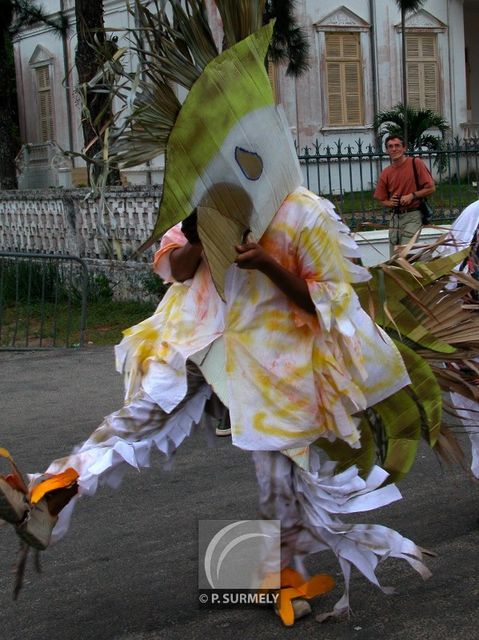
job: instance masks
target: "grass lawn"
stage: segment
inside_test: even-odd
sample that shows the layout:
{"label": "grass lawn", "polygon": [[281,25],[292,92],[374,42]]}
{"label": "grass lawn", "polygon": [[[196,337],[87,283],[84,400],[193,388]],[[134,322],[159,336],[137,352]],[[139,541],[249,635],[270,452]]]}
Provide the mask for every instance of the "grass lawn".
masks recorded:
{"label": "grass lawn", "polygon": [[[80,337],[81,309],[77,306],[46,304],[20,304],[7,306],[0,315],[0,347],[23,347],[78,346]],[[88,303],[86,330],[84,336],[84,344],[104,345],[117,344],[121,339],[123,330],[147,318],[155,310],[156,304],[139,301],[109,301],[96,301]]]}
{"label": "grass lawn", "polygon": [[[348,224],[353,224],[357,221],[372,221],[380,224],[386,221],[381,206],[373,197],[372,192],[350,192],[342,194],[344,196],[334,195],[326,196],[334,203],[338,212]],[[454,216],[469,204],[479,198],[478,189],[470,184],[461,185],[445,183],[441,183],[436,185],[436,191],[429,199],[434,209],[438,212],[439,216],[436,222],[440,222],[447,219],[450,212],[454,212]]]}

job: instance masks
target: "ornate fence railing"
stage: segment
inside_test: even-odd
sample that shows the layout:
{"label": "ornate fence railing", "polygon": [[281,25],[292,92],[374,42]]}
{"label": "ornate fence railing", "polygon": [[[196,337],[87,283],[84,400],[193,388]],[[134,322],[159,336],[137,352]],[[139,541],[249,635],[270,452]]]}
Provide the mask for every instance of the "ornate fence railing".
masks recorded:
{"label": "ornate fence railing", "polygon": [[86,324],[88,285],[88,270],[84,261],[76,256],[19,252],[0,252],[0,350],[38,349],[56,347],[83,347]]}
{"label": "ornate fence railing", "polygon": [[[334,145],[325,145],[318,141],[301,149],[298,155],[303,171],[305,183],[309,189],[332,200],[340,214],[353,230],[378,227],[387,224],[387,213],[373,197],[373,193],[379,174],[389,163],[389,158],[385,153],[360,140],[352,144],[345,144],[339,139]],[[426,150],[416,151],[412,154],[423,159],[431,172],[436,182],[436,191],[430,199],[434,212],[432,223],[450,223],[466,205],[479,198],[479,139],[457,140],[443,144],[442,149],[435,151]]]}

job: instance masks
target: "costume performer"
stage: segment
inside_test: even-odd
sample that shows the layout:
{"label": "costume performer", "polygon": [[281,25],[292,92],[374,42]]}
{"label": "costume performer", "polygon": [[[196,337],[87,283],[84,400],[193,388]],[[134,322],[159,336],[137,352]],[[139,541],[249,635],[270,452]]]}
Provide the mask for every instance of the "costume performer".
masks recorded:
{"label": "costume performer", "polygon": [[[165,232],[155,259],[155,271],[172,284],[153,316],[127,331],[116,351],[118,367],[126,376],[126,406],[109,416],[74,453],[49,465],[46,478],[32,478],[28,492],[14,468],[16,482],[0,481],[0,515],[14,524],[22,540],[40,548],[55,540],[66,532],[77,489],[80,495],[93,495],[102,482],[117,487],[127,466],[149,467],[149,455],[154,446],[169,457],[196,427],[215,392],[230,411],[233,444],[253,452],[260,495],[260,514],[265,518],[281,520],[285,587],[292,598],[311,597],[332,587],[331,580],[299,588],[291,568],[302,570],[305,555],[329,548],[337,557],[345,578],[345,593],[333,610],[336,616],[349,611],[349,577],[352,564],[376,585],[375,568],[379,560],[394,556],[405,560],[424,577],[428,576],[420,548],[397,532],[379,525],[344,524],[339,515],[374,509],[401,498],[390,478],[399,476],[413,461],[422,419],[428,433],[438,428],[440,399],[426,366],[414,371],[414,382],[427,380],[427,404],[414,414],[406,388],[410,380],[403,361],[416,362],[405,347],[400,350],[363,310],[353,286],[367,288],[369,273],[354,262],[359,251],[328,201],[303,189],[297,157],[281,111],[275,106],[264,63],[272,28],[270,24],[216,56],[212,37],[209,56],[188,65],[191,89],[183,105],[166,108],[164,100],[154,104],[155,118],[162,104],[165,120],[175,113],[167,146],[167,163],[159,220],[153,237]],[[150,115],[144,98],[155,94],[139,80],[136,106],[116,142],[119,159],[141,139]],[[388,426],[389,444],[384,469],[375,464],[375,448],[368,437],[371,414]],[[198,239],[183,225],[188,241],[179,224],[196,208]],[[285,624],[293,624],[295,611],[287,597],[279,612]],[[157,55],[166,77],[172,75],[167,46]],[[173,30],[165,22],[160,37],[178,41],[180,19]],[[156,89],[174,102],[168,83],[156,77]],[[195,29],[185,29],[185,38],[194,36]],[[331,461],[320,455],[320,447],[330,455]],[[150,65],[150,80],[158,68]]]}
{"label": "costume performer", "polygon": [[[227,393],[217,388],[230,410],[233,444],[253,452],[260,492],[260,513],[265,518],[282,520],[283,565],[303,569],[301,561],[306,554],[329,548],[337,555],[347,581],[352,563],[377,585],[374,570],[380,556],[403,557],[426,576],[419,548],[398,533],[381,526],[343,524],[337,514],[373,509],[400,498],[394,484],[379,488],[388,475],[377,466],[363,480],[355,467],[335,476],[333,463],[320,464],[318,452],[312,445],[319,437],[338,438],[359,446],[358,424],[353,415],[409,383],[402,360],[393,344],[361,308],[350,283],[370,278],[366,270],[348,261],[357,250],[328,202],[299,187],[285,200],[260,241],[239,246],[237,264],[227,271],[224,303],[216,291],[205,259],[201,257],[192,279],[172,285],[153,316],[128,331],[117,349],[118,364],[127,373],[129,402],[108,418],[75,453],[51,464],[46,474],[57,474],[73,467],[78,473],[79,495],[92,495],[103,481],[117,487],[128,463],[137,468],[149,466],[149,455],[153,446],[170,456],[200,420],[212,390],[191,358],[219,339],[224,341]],[[155,269],[167,282],[172,280],[172,256],[182,248],[194,252],[178,225],[165,234],[155,260]],[[73,501],[62,512],[52,537],[57,538],[64,532]],[[348,609],[347,591],[335,609],[338,614]],[[296,292],[289,295],[279,287]]]}

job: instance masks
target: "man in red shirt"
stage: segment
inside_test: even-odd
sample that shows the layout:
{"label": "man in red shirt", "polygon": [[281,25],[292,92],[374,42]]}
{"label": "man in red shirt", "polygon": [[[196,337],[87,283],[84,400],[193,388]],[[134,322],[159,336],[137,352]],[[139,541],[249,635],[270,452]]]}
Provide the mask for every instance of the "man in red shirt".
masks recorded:
{"label": "man in red shirt", "polygon": [[[435,192],[435,183],[422,159],[406,157],[406,146],[403,138],[399,135],[394,134],[387,137],[385,141],[385,149],[391,160],[391,165],[385,168],[381,173],[373,197],[378,200],[386,207],[392,209],[389,228],[390,254],[394,252],[396,246],[407,243],[415,233],[421,229],[422,223],[420,209],[420,200]],[[417,179],[414,170],[413,161],[416,169]]]}

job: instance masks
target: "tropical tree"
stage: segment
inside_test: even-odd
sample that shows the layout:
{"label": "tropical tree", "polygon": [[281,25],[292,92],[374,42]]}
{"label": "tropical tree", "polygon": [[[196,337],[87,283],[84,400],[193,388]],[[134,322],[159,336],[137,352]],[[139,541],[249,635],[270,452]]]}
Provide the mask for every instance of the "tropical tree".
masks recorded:
{"label": "tropical tree", "polygon": [[18,127],[17,96],[13,56],[12,37],[18,33],[20,29],[26,26],[41,22],[53,27],[57,33],[63,33],[67,28],[67,19],[61,15],[59,19],[50,19],[34,1],[26,0],[0,0],[0,76],[1,80],[0,85],[0,189],[13,189],[17,186],[15,166],[15,158],[20,146]]}
{"label": "tropical tree", "polygon": [[[126,31],[131,44],[106,58],[99,71],[98,66],[103,54],[99,53],[91,71],[96,67],[96,73],[93,77],[85,75],[84,82],[93,95],[100,94],[112,105],[114,100],[118,109],[111,117],[111,109],[103,127],[95,127],[99,138],[103,136],[103,149],[112,152],[111,157],[128,168],[149,161],[164,151],[169,134],[181,106],[171,87],[172,83],[178,84],[188,91],[208,62],[219,54],[209,25],[205,0],[170,1],[171,14],[166,11],[166,2],[136,0],[130,11],[135,15],[136,28]],[[228,48],[255,31],[272,18],[276,19],[270,56],[274,60],[288,60],[288,73],[298,75],[307,67],[308,42],[302,29],[298,27],[294,15],[295,0],[214,0],[220,14],[224,31],[223,48]],[[140,62],[135,74],[124,69],[122,61],[128,49]],[[104,28],[98,26],[103,38],[89,44],[90,51],[95,45],[98,50],[107,42]],[[107,168],[97,149],[92,155],[99,166],[103,165],[103,177]],[[90,0],[77,0],[77,4],[86,2]],[[110,140],[105,140],[106,131]]]}
{"label": "tropical tree", "polygon": [[[102,138],[104,129],[112,119],[111,102],[106,94],[92,87],[90,83],[104,64],[111,59],[117,49],[115,39],[108,39],[104,27],[104,15],[103,0],[75,0],[75,11],[77,30],[77,46],[75,54],[75,61],[79,82],[78,90],[82,100],[82,127],[84,142],[84,157],[89,165],[90,173],[95,171],[94,159],[102,150]],[[108,184],[119,184],[119,170],[111,167],[105,177]]]}
{"label": "tropical tree", "polygon": [[287,73],[291,75],[298,76],[308,68],[309,43],[304,28],[298,26],[297,20],[294,13],[296,0],[266,0],[263,16],[263,22],[267,24],[273,17],[276,21],[271,45],[269,53],[270,59],[274,62],[288,62]]}
{"label": "tropical tree", "polygon": [[[387,134],[398,134],[404,137],[404,133],[407,128],[409,133],[408,146],[410,150],[425,148],[432,150],[438,150],[442,148],[443,137],[449,126],[446,120],[440,115],[429,109],[419,109],[401,104],[399,104],[389,110],[383,111],[377,114],[374,123],[375,129],[380,136]],[[440,132],[441,138],[433,134],[430,129],[435,129]]]}
{"label": "tropical tree", "polygon": [[[391,109],[380,112],[375,118],[374,126],[379,137],[386,135],[398,134],[405,138],[405,131],[409,132],[407,146],[410,151],[425,149],[431,151],[440,152],[444,146],[443,138],[449,126],[446,120],[440,115],[428,109],[419,109],[399,104]],[[440,172],[445,168],[446,157],[439,153],[436,160],[436,164]],[[431,130],[439,131],[441,135],[438,135]]]}
{"label": "tropical tree", "polygon": [[[407,93],[407,73],[406,50],[406,35],[405,22],[407,13],[418,11],[424,3],[424,0],[395,0],[401,12],[401,30],[402,52],[402,102],[406,109],[408,104]],[[406,144],[408,144],[408,125],[407,118],[404,122],[405,127],[403,132]]]}

